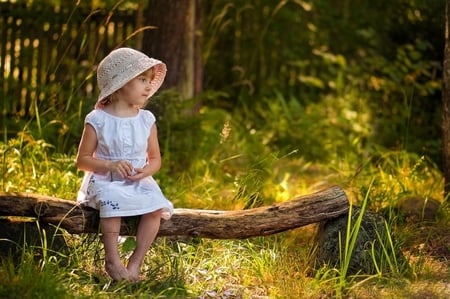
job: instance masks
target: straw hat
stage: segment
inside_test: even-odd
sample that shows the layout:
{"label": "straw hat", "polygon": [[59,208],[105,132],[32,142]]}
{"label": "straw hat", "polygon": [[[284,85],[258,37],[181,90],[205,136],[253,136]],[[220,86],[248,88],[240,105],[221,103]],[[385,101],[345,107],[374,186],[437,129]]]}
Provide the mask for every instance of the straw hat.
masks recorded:
{"label": "straw hat", "polygon": [[163,82],[166,74],[166,65],[162,62],[156,59],[149,57],[143,53],[130,48],[118,48],[105,57],[100,63],[97,70],[97,81],[100,91],[96,106],[97,109],[101,105],[101,101],[122,87],[127,83],[140,74],[153,67],[155,71],[155,78],[150,82],[151,87],[149,95],[149,98],[159,89]]}

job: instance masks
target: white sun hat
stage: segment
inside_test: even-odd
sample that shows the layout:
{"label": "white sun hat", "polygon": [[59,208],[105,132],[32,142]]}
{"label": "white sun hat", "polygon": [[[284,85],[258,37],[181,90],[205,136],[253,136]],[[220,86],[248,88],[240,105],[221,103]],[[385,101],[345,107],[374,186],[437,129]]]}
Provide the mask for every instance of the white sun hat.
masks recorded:
{"label": "white sun hat", "polygon": [[96,109],[102,106],[102,100],[121,88],[127,83],[140,74],[154,67],[155,74],[154,78],[150,83],[150,90],[148,98],[149,98],[159,89],[163,82],[167,71],[165,64],[157,59],[151,58],[141,52],[131,48],[119,48],[114,50],[103,59],[98,66],[97,73],[97,81],[100,92],[96,105]]}

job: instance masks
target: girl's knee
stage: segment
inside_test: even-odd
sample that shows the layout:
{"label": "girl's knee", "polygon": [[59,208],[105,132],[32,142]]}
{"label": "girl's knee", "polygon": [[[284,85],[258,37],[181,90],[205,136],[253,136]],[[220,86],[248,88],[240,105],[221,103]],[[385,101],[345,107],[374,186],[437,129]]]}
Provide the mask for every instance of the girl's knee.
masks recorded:
{"label": "girl's knee", "polygon": [[147,218],[158,219],[160,219],[162,214],[162,209],[160,209],[155,211],[154,211],[144,215],[143,216]]}

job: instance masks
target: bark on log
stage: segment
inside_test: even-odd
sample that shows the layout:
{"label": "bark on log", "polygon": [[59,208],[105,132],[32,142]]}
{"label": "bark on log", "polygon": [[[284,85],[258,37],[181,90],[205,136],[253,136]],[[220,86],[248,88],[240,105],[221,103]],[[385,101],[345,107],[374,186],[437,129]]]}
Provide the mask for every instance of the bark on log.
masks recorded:
{"label": "bark on log", "polygon": [[[182,209],[176,209],[170,221],[162,221],[159,232],[159,236],[170,236],[179,235],[220,239],[240,239],[273,234],[340,216],[348,212],[349,203],[344,191],[339,186],[333,186],[326,189],[307,195],[300,196],[289,201],[252,209],[235,211],[221,211]],[[98,212],[93,209],[77,205],[75,201],[66,200],[52,197],[25,193],[0,193],[0,216],[36,217],[42,222],[49,223],[75,234],[84,233],[98,233]],[[135,222],[125,219],[122,223],[121,234],[126,235],[134,235]]]}

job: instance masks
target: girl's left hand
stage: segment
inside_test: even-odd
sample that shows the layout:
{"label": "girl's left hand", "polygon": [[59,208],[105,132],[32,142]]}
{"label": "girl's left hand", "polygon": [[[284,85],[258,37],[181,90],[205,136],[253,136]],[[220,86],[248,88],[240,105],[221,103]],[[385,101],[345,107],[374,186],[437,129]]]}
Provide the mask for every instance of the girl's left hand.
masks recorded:
{"label": "girl's left hand", "polygon": [[134,168],[131,175],[128,176],[127,179],[133,181],[137,181],[141,179],[146,177],[147,176],[144,172],[144,169],[142,168]]}

